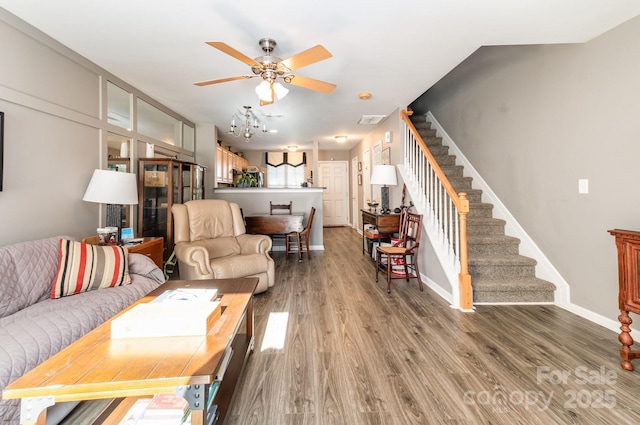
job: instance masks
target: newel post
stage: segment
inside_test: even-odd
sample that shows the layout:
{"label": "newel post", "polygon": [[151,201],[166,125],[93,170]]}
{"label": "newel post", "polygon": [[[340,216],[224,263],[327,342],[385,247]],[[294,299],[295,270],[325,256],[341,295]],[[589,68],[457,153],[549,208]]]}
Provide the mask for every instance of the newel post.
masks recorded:
{"label": "newel post", "polygon": [[469,202],[466,193],[462,192],[458,194],[460,203],[458,208],[460,227],[460,263],[459,284],[460,304],[459,308],[463,310],[473,310],[472,286],[471,277],[468,270],[467,234],[467,215],[469,211]]}

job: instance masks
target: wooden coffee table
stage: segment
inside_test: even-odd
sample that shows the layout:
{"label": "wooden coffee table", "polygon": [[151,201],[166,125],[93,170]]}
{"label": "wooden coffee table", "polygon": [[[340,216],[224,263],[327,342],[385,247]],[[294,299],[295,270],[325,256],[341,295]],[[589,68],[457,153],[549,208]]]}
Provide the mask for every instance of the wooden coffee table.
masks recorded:
{"label": "wooden coffee table", "polygon": [[[184,281],[168,281],[123,312],[140,303],[147,303],[166,290],[185,287],[200,288],[217,288],[223,312],[206,336],[124,339],[110,339],[110,320],[101,325],[7,386],[3,392],[4,399],[21,399],[21,424],[45,424],[46,408],[58,402],[114,398],[113,408],[105,415],[117,425],[117,411],[122,417],[127,410],[116,406],[130,404],[134,397],[147,396],[163,393],[173,393],[183,396],[189,403],[192,410],[192,425],[206,424],[211,393],[217,389],[211,405],[216,403],[220,421],[223,421],[237,381],[247,358],[254,349],[253,326],[254,322],[253,295],[258,282],[257,278]],[[225,372],[221,367],[226,353],[232,353]],[[102,417],[99,423],[110,423]]]}

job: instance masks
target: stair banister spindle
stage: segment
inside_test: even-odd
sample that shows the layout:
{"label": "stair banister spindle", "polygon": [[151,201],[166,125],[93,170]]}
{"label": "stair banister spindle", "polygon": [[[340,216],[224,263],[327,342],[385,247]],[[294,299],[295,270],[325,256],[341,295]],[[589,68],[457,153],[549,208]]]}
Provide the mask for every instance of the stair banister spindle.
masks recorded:
{"label": "stair banister spindle", "polygon": [[433,183],[433,177],[432,170],[430,166],[431,165],[427,165],[428,171],[428,178],[429,180],[427,188],[428,194],[429,206],[432,210],[434,208],[433,197],[433,189],[432,191]]}
{"label": "stair banister spindle", "polygon": [[453,228],[453,212],[452,214],[453,207],[452,202],[448,197],[447,202],[447,217],[446,221],[447,225],[447,242],[450,247],[453,248],[454,243],[453,242],[453,236],[452,232]]}
{"label": "stair banister spindle", "polygon": [[[405,128],[404,134],[404,138],[403,147],[405,153],[409,153],[410,151],[410,143],[411,145],[410,136],[411,138],[410,132],[408,128]],[[403,164],[405,168],[409,168],[409,163],[410,157],[408,154],[404,154]]]}

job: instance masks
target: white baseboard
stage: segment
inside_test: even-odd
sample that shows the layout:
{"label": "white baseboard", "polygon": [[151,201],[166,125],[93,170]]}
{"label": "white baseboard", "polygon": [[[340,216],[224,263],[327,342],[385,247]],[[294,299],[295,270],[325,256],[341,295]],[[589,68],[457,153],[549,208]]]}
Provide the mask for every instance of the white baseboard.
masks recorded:
{"label": "white baseboard", "polygon": [[[621,325],[619,321],[609,318],[580,306],[570,303],[565,304],[555,303],[560,307],[575,314],[601,326],[606,328],[618,334],[621,332],[620,327]],[[636,334],[640,332],[631,327],[631,332]]]}
{"label": "white baseboard", "polygon": [[426,277],[425,275],[421,273],[422,280],[425,285],[446,301],[452,306],[453,301],[452,294],[439,285],[434,281]]}

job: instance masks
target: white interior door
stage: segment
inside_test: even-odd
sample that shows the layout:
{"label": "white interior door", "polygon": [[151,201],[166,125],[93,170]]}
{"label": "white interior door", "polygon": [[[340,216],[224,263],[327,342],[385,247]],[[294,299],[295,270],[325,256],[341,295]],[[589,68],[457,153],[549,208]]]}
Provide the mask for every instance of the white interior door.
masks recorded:
{"label": "white interior door", "polygon": [[358,192],[358,176],[359,172],[358,167],[358,157],[353,157],[351,164],[351,179],[352,183],[350,197],[351,195],[351,226],[357,229],[359,228],[358,223]]}
{"label": "white interior door", "polygon": [[349,224],[349,197],[348,174],[348,161],[318,161],[319,185],[325,188],[323,192],[323,226],[345,226]]}

